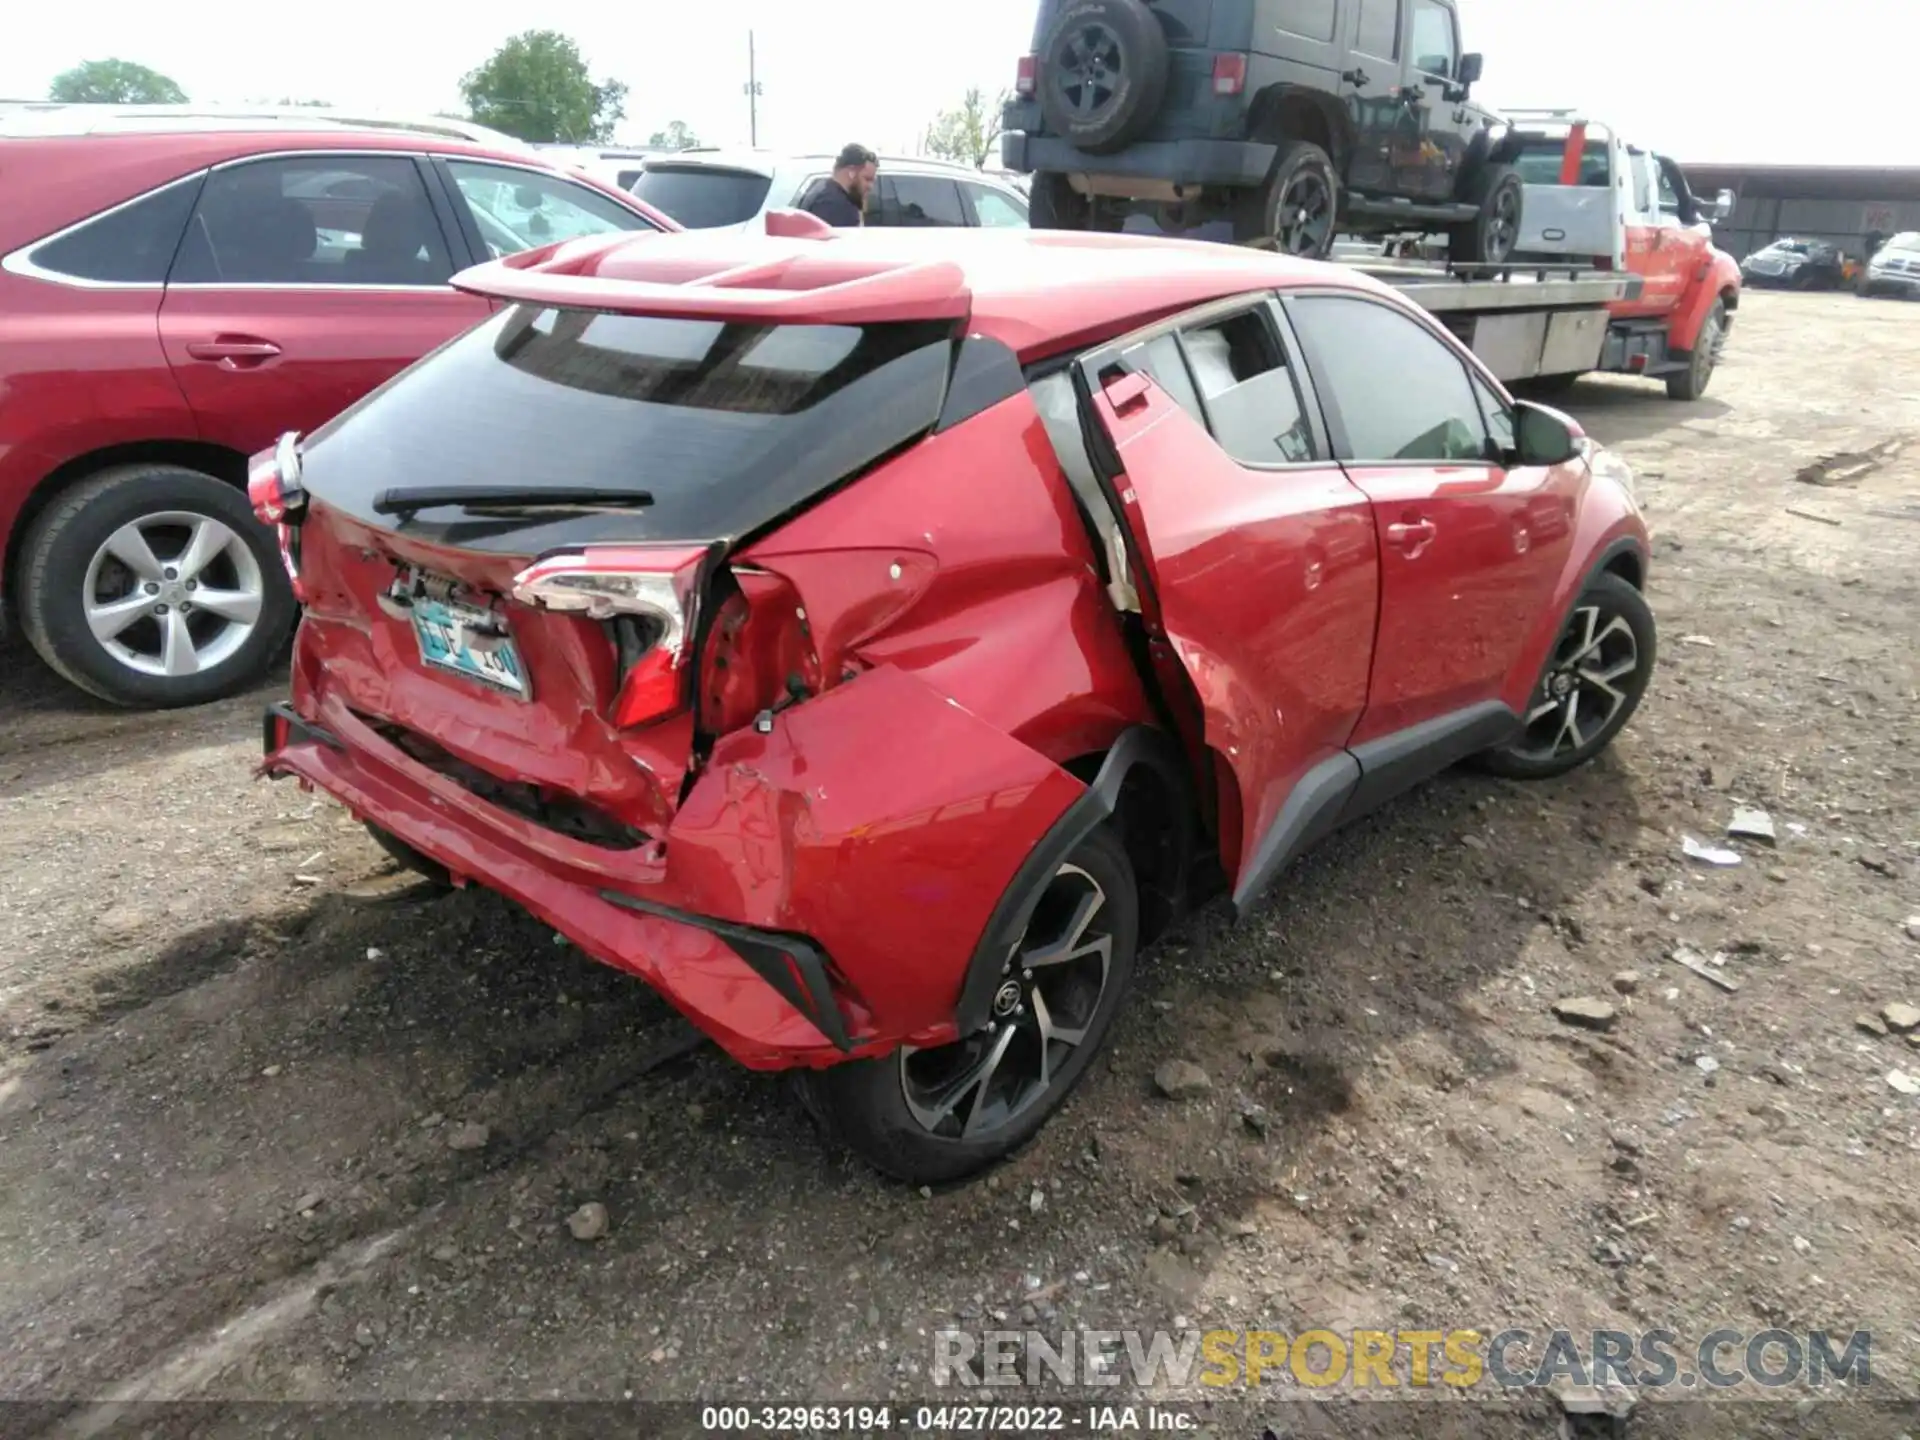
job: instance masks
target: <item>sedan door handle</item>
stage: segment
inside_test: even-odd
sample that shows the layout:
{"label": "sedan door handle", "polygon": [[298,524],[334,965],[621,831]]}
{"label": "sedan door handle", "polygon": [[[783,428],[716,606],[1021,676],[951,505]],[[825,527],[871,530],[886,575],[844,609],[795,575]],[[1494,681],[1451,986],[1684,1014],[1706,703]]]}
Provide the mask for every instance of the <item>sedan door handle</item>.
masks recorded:
{"label": "sedan door handle", "polygon": [[189,342],[185,347],[188,355],[197,360],[216,363],[229,370],[259,365],[282,354],[281,347],[273,342],[255,337],[220,336],[208,341]]}
{"label": "sedan door handle", "polygon": [[1434,540],[1437,534],[1437,528],[1431,520],[1422,519],[1414,522],[1400,522],[1387,525],[1385,534],[1386,542],[1392,547],[1406,551],[1412,557]]}

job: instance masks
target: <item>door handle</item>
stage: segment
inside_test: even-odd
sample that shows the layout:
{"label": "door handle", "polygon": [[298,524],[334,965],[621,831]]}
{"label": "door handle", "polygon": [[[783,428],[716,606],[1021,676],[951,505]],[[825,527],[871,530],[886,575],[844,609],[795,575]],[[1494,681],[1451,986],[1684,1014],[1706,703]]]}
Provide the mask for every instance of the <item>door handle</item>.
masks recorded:
{"label": "door handle", "polygon": [[221,336],[208,341],[189,342],[185,348],[188,355],[197,360],[218,364],[223,368],[232,370],[260,365],[282,354],[281,347],[270,341],[253,337]]}
{"label": "door handle", "polygon": [[1385,533],[1386,542],[1392,547],[1406,551],[1411,558],[1434,540],[1437,534],[1437,528],[1431,520],[1423,519],[1413,522],[1398,522],[1387,525]]}
{"label": "door handle", "polygon": [[1370,82],[1370,78],[1364,70],[1356,68],[1341,73],[1340,78],[1343,82],[1359,87],[1366,86]]}
{"label": "door handle", "polygon": [[1113,409],[1116,416],[1123,416],[1146,403],[1150,383],[1146,376],[1137,372],[1128,372],[1106,380],[1103,385],[1103,394]]}

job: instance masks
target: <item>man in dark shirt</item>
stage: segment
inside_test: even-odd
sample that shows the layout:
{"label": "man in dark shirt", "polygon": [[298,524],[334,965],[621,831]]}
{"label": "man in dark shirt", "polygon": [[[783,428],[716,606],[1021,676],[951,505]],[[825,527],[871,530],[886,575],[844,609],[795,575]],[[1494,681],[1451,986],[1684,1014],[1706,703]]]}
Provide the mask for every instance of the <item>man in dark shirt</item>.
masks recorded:
{"label": "man in dark shirt", "polygon": [[859,144],[849,144],[838,155],[832,175],[815,188],[804,204],[805,210],[835,227],[851,228],[862,225],[864,206],[877,176],[877,158],[873,151]]}

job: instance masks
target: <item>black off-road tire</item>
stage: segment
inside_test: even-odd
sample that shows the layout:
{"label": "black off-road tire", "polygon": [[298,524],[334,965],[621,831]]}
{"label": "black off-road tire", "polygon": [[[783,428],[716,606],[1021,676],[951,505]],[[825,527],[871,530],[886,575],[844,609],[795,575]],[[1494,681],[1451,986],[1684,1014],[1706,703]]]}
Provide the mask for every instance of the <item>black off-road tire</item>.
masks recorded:
{"label": "black off-road tire", "polygon": [[[1585,614],[1596,609],[1600,615],[1593,631],[1604,634],[1617,621],[1623,623],[1631,637],[1634,668],[1607,681],[1623,697],[1602,723],[1579,735],[1579,743],[1544,754],[1538,740],[1552,726],[1555,716],[1547,713],[1516,741],[1474,757],[1476,768],[1508,779],[1535,780],[1559,776],[1590,762],[1608,746],[1631,719],[1645,695],[1657,658],[1657,633],[1654,615],[1640,591],[1619,575],[1604,572],[1591,581],[1572,607],[1540,680],[1527,702],[1530,712],[1554,699],[1554,678],[1565,669],[1569,655],[1578,653],[1588,632]],[[1603,674],[1617,667],[1619,650],[1609,651],[1599,650],[1589,672]]]}
{"label": "black off-road tire", "polygon": [[1092,228],[1092,207],[1088,198],[1074,190],[1065,175],[1052,172],[1038,172],[1032,176],[1029,198],[1029,226],[1035,229],[1082,231]]}
{"label": "black off-road tire", "polygon": [[1474,219],[1448,230],[1448,259],[1456,264],[1505,265],[1518,245],[1524,202],[1524,185],[1517,171],[1509,165],[1484,165],[1473,175],[1463,198],[1478,207]]}
{"label": "black off-road tire", "polygon": [[1705,394],[1718,363],[1718,351],[1726,332],[1727,314],[1724,300],[1716,300],[1701,328],[1693,350],[1689,353],[1687,368],[1666,378],[1666,387],[1669,398],[1684,401],[1697,400]]}
{"label": "black off-road tire", "polygon": [[[235,694],[258,681],[280,654],[297,618],[297,606],[279,553],[277,538],[257,521],[240,489],[206,474],[170,464],[138,464],[107,469],[62,492],[34,522],[24,541],[19,589],[21,630],[40,657],[63,678],[100,699],[131,709],[163,709],[203,704]],[[178,512],[218,519],[238,536],[259,568],[263,590],[259,615],[246,642],[220,662],[191,675],[169,677],[142,673],[116,659],[91,632],[85,615],[85,577],[95,554],[113,533],[148,516]]]}
{"label": "black off-road tire", "polygon": [[1084,1038],[1052,1075],[1050,1086],[1003,1125],[973,1138],[949,1138],[930,1132],[907,1103],[905,1053],[803,1073],[798,1079],[805,1107],[827,1134],[885,1174],[912,1184],[944,1184],[972,1174],[1014,1153],[1039,1131],[1083,1076],[1100,1049],[1129,987],[1139,938],[1139,905],[1133,869],[1118,835],[1103,826],[1081,843],[1044,887],[1071,867],[1092,878],[1107,899],[1099,918],[1111,940],[1105,983],[1084,1023]]}
{"label": "black off-road tire", "polygon": [[[1065,138],[1087,153],[1104,154],[1121,149],[1147,127],[1160,110],[1165,97],[1170,65],[1168,39],[1160,21],[1142,0],[1065,0],[1039,50],[1038,94],[1047,132]],[[1117,67],[1105,69],[1111,84],[1086,90],[1080,82],[1089,79],[1091,51],[1106,52],[1110,44]]]}
{"label": "black off-road tire", "polygon": [[1300,258],[1322,260],[1330,254],[1338,235],[1341,191],[1338,173],[1333,160],[1321,146],[1304,140],[1283,140],[1265,186],[1245,193],[1236,222],[1236,241]]}

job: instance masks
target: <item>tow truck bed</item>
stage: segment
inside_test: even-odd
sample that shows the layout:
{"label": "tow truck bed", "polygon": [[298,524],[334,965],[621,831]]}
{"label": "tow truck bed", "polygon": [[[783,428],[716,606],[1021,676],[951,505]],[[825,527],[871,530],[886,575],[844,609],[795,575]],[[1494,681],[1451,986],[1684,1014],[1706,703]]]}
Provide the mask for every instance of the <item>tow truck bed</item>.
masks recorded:
{"label": "tow truck bed", "polygon": [[1609,305],[1639,297],[1642,281],[1639,275],[1564,263],[1499,266],[1444,265],[1385,260],[1378,257],[1335,257],[1340,263],[1393,285],[1438,319],[1474,351],[1502,381],[1587,372],[1600,366],[1610,322]]}

